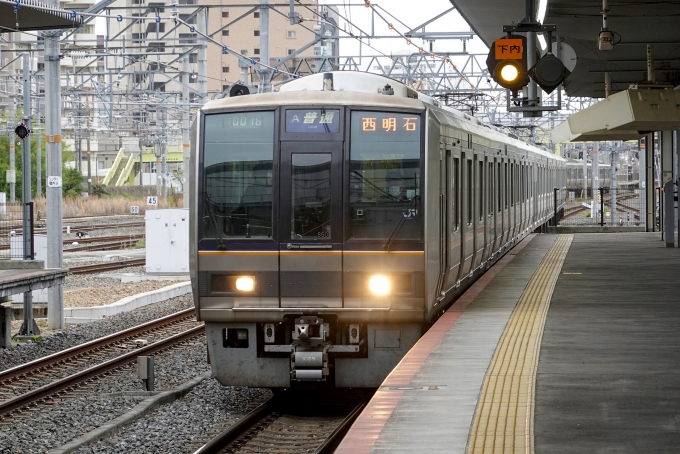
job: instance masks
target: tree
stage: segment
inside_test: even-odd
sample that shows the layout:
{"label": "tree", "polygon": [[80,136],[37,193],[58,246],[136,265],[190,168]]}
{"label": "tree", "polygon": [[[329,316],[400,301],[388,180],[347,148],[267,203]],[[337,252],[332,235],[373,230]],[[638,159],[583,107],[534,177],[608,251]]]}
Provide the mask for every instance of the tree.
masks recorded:
{"label": "tree", "polygon": [[83,192],[83,185],[84,177],[78,169],[74,168],[62,168],[62,189],[64,197],[68,197],[75,198]]}

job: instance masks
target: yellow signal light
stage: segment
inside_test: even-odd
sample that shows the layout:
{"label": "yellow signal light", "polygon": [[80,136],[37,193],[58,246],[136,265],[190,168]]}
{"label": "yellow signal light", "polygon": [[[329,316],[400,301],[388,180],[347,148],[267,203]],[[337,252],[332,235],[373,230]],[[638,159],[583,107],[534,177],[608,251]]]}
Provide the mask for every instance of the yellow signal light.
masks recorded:
{"label": "yellow signal light", "polygon": [[514,82],[518,79],[519,75],[519,71],[516,65],[512,64],[513,63],[508,62],[501,67],[500,72],[500,76],[504,81],[509,82]]}

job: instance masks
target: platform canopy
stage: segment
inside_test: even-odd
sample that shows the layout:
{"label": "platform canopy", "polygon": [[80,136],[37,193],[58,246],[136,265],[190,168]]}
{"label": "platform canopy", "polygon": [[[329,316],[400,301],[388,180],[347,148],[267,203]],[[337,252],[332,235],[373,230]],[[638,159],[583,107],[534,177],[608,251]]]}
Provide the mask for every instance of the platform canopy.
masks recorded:
{"label": "platform canopy", "polygon": [[680,91],[667,89],[629,89],[615,94],[587,108],[568,117],[566,121],[556,127],[551,133],[553,143],[572,141],[634,140],[640,138],[645,132],[664,130],[675,130],[680,129]]}
{"label": "platform canopy", "polygon": [[0,31],[37,31],[44,30],[76,28],[84,22],[82,16],[78,15],[74,18],[72,12],[37,0],[18,0],[18,2],[11,2],[4,0],[0,2]]}
{"label": "platform canopy", "polygon": [[[547,0],[547,10],[543,23],[557,25],[557,35],[575,50],[577,57],[576,68],[563,84],[568,96],[605,98],[604,72],[610,72],[613,93],[628,89],[630,84],[641,83],[646,80],[646,44],[654,44],[656,82],[677,85],[680,81],[680,31],[678,25],[680,14],[680,2],[651,0],[624,0],[617,2],[609,2],[608,28],[615,33],[616,38],[613,51],[599,51],[597,42],[602,23],[602,0]],[[525,15],[525,0],[450,0],[488,47],[497,38],[504,36],[502,27],[522,20]],[[542,0],[534,0],[537,7]]]}

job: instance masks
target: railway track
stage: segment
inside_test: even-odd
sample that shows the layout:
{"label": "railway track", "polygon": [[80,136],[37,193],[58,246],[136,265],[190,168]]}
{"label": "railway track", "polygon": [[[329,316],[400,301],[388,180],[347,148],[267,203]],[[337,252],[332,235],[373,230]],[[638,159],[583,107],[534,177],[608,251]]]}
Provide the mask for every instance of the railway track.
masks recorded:
{"label": "railway track", "polygon": [[[72,239],[67,239],[63,240],[64,246],[71,245],[76,242],[83,245],[80,247],[90,247],[95,248],[98,246],[91,243],[109,243],[118,245],[122,243],[129,247],[133,246],[137,241],[145,238],[145,233],[138,233],[140,234],[119,235],[113,236],[91,237]],[[10,248],[10,244],[0,244],[0,250],[6,250]],[[69,249],[64,249],[64,251],[73,251],[77,248],[71,248]],[[80,250],[99,250],[97,249],[79,249]],[[108,245],[101,245],[102,247],[106,247]],[[100,250],[107,250],[105,249],[98,249]]]}
{"label": "railway track", "polygon": [[196,450],[194,454],[243,453],[318,453],[332,453],[346,432],[368,402],[370,395],[350,396],[346,394],[313,396],[309,394],[304,395],[293,393],[289,395],[278,394],[251,411],[247,415],[218,434]]}
{"label": "railway track", "polygon": [[[132,222],[130,223],[117,223],[97,224],[69,225],[71,228],[71,234],[78,232],[89,232],[98,230],[128,228],[141,228],[145,227],[145,222]],[[7,236],[11,231],[15,231],[17,234],[21,234],[22,224],[19,222],[14,225],[0,227],[0,236]],[[38,221],[35,225],[35,233],[46,233],[46,225]],[[65,226],[63,232],[65,235],[67,230]]]}
{"label": "railway track", "polygon": [[[192,308],[71,348],[0,373],[0,422],[10,419],[19,414],[42,405],[53,405],[60,397],[92,384],[97,380],[120,371],[136,362],[137,356],[156,354],[176,347],[204,334],[203,324],[197,326]],[[83,369],[87,364],[105,355],[109,356],[122,350],[126,352],[87,368]],[[136,348],[134,341],[143,336],[156,340],[140,348]],[[69,375],[60,378],[52,379],[64,375],[65,369]]]}
{"label": "railway track", "polygon": [[87,274],[114,270],[134,266],[142,266],[146,263],[145,259],[133,259],[131,260],[113,262],[101,263],[90,265],[78,266],[69,268],[69,273],[74,274]]}

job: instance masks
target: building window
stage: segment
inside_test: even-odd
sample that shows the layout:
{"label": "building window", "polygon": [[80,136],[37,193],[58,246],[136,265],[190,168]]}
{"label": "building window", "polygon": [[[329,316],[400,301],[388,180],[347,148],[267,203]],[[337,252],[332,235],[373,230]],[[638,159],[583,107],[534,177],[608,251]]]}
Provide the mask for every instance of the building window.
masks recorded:
{"label": "building window", "polygon": [[222,11],[222,18],[229,18],[229,11]]}
{"label": "building window", "polygon": [[248,50],[242,49],[240,52],[240,54],[244,56],[248,56]]}
{"label": "building window", "polygon": [[153,24],[149,24],[147,29],[147,33],[154,33],[152,32],[164,33],[165,31],[165,23],[151,23]]}
{"label": "building window", "polygon": [[228,85],[224,85],[222,86],[223,92],[224,92],[228,91],[230,88],[230,86]]}
{"label": "building window", "polygon": [[258,30],[254,30],[254,36],[260,36],[260,31]]}
{"label": "building window", "polygon": [[229,31],[227,28],[226,30],[222,30],[222,36],[229,36]]}
{"label": "building window", "polygon": [[179,4],[182,5],[190,5],[197,4],[197,0],[179,0]]}
{"label": "building window", "polygon": [[223,66],[222,68],[222,72],[225,73],[229,73],[230,71],[230,70],[229,66]]}
{"label": "building window", "polygon": [[294,30],[288,30],[287,33],[287,38],[296,38],[296,31]]}
{"label": "building window", "polygon": [[197,53],[193,53],[189,55],[189,63],[197,63],[198,59],[197,57],[198,57]]}
{"label": "building window", "polygon": [[195,24],[197,23],[197,19],[196,15],[186,14],[180,14],[179,17],[180,19],[188,24]]}
{"label": "building window", "polygon": [[254,12],[254,18],[259,18],[260,16],[259,10],[258,12]]}
{"label": "building window", "polygon": [[37,70],[39,71],[44,70],[44,63],[37,63]]}
{"label": "building window", "polygon": [[255,48],[254,51],[254,55],[258,55],[260,54],[260,50],[259,48]]}
{"label": "building window", "polygon": [[144,0],[132,0],[132,4],[143,4],[144,2]]}
{"label": "building window", "polygon": [[197,35],[189,33],[190,34],[184,34],[180,33],[179,36],[179,43],[182,44],[195,44]]}
{"label": "building window", "polygon": [[288,55],[291,55],[296,52],[296,49],[288,49]]}

